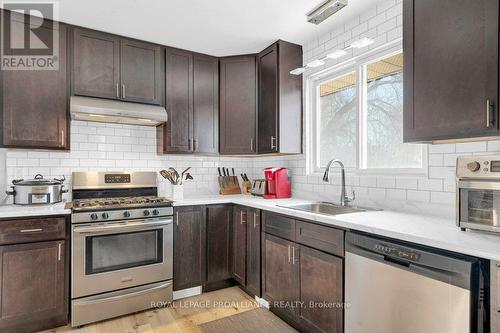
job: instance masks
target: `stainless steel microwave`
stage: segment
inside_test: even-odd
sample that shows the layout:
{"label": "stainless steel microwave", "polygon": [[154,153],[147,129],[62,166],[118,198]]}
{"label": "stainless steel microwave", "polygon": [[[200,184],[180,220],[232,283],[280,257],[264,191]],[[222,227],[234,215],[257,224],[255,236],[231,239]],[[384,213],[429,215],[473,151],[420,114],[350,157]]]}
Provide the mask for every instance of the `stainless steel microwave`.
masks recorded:
{"label": "stainless steel microwave", "polygon": [[496,155],[491,155],[487,156],[465,156],[457,158],[457,168],[456,172],[457,186],[457,225],[464,230],[468,229],[489,231],[492,232],[500,232],[500,156]]}

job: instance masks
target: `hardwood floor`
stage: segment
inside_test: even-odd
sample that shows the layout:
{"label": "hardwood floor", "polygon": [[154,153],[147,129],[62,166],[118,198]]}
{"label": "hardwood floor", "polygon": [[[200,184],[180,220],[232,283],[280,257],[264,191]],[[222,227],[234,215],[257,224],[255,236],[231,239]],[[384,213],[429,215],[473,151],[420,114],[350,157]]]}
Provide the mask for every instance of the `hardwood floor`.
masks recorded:
{"label": "hardwood floor", "polygon": [[[85,326],[79,329],[72,329],[69,325],[51,330],[43,331],[43,333],[64,333],[68,332],[77,333],[181,333],[202,332],[201,325],[257,309],[257,304],[253,299],[237,287],[233,287],[175,301],[171,307],[146,311]],[[269,313],[281,328],[286,324],[272,314]],[[227,332],[242,332],[236,328],[228,328]],[[252,327],[253,332],[259,331],[257,322],[256,326]],[[266,333],[272,333],[267,326],[262,326],[266,328]],[[276,332],[283,332],[283,330],[276,330]]]}

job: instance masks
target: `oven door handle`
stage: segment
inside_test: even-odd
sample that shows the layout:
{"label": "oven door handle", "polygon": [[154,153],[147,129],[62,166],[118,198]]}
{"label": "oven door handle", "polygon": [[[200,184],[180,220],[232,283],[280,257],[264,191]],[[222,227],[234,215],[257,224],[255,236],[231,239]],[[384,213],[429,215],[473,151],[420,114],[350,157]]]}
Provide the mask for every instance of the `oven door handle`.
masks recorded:
{"label": "oven door handle", "polygon": [[492,181],[469,181],[462,180],[458,181],[458,188],[461,189],[469,189],[488,190],[500,190],[500,182]]}
{"label": "oven door handle", "polygon": [[156,222],[128,222],[124,224],[120,223],[112,224],[103,226],[95,227],[75,227],[74,232],[81,234],[90,234],[107,232],[112,231],[119,231],[123,230],[125,231],[131,229],[141,229],[161,226],[165,226],[173,223],[172,219],[167,219],[169,220],[164,220]]}

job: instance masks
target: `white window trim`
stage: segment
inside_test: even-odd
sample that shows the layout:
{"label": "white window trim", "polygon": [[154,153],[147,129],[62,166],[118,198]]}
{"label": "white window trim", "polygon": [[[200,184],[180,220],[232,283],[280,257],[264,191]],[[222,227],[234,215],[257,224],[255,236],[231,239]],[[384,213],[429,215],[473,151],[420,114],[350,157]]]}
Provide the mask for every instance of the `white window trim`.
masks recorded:
{"label": "white window trim", "polygon": [[[357,82],[364,82],[366,72],[359,69],[369,63],[377,61],[398,53],[402,51],[402,39],[398,39],[333,66],[312,74],[305,79],[305,97],[306,131],[305,135],[306,143],[306,173],[309,175],[318,175],[322,173],[324,168],[318,168],[316,159],[319,158],[318,153],[319,133],[316,129],[318,113],[316,112],[319,99],[318,89],[321,84],[330,80],[334,77],[340,77],[350,73],[355,72],[357,76]],[[361,127],[366,123],[358,120],[357,132],[358,142],[356,146],[356,167],[347,168],[347,172],[351,174],[360,175],[414,176],[418,177],[427,176],[428,172],[428,156],[427,145],[423,145],[422,154],[422,168],[374,168],[366,169],[360,168],[361,161],[366,160],[360,157],[367,152],[361,151],[360,147],[367,147],[358,143],[367,138],[362,134],[366,131]],[[358,89],[357,93],[358,103],[358,116],[367,114],[361,110],[366,110],[362,104],[366,103],[366,85],[364,84],[362,89]]]}

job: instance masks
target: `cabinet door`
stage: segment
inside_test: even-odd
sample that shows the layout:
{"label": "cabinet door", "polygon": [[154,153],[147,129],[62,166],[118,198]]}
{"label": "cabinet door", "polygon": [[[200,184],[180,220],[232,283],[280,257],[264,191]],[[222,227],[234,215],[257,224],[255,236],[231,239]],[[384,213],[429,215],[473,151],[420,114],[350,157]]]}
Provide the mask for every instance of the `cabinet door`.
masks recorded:
{"label": "cabinet door", "polygon": [[223,205],[221,206],[211,206],[207,208],[208,217],[207,220],[207,282],[216,282],[225,280],[232,277],[231,271],[232,257],[231,247],[232,229],[232,207]]}
{"label": "cabinet door", "polygon": [[120,68],[121,78],[121,98],[127,101],[152,104],[162,104],[162,89],[161,47],[153,44],[145,43],[131,40],[121,39],[121,64]]}
{"label": "cabinet door", "polygon": [[[299,258],[298,246],[294,243],[265,233],[263,237],[264,242],[263,249],[263,263],[262,267],[263,271],[262,293],[264,298],[271,301],[271,309],[281,315],[293,320],[296,318],[297,304],[299,300],[299,266],[298,262]],[[285,302],[280,304],[277,302]]]}
{"label": "cabinet door", "polygon": [[23,331],[44,329],[64,324],[67,320],[68,310],[67,293],[68,283],[65,271],[65,241],[52,241],[17,245],[13,245],[0,247],[0,270],[1,294],[0,331]]}
{"label": "cabinet door", "polygon": [[191,52],[168,48],[166,50],[166,107],[168,115],[168,122],[160,128],[163,132],[163,141],[164,145],[163,152],[192,152],[193,114],[193,57]]}
{"label": "cabinet door", "polygon": [[256,65],[255,56],[239,56],[237,57],[220,58],[220,154],[254,154],[256,150]]}
{"label": "cabinet door", "polygon": [[480,0],[472,2],[451,0],[427,1],[404,0],[404,7],[404,126],[404,141],[410,142],[498,135],[498,28],[498,0]]}
{"label": "cabinet door", "polygon": [[306,247],[300,246],[300,299],[303,305],[299,310],[301,324],[309,329],[306,331],[339,333],[343,332],[343,308],[334,306],[342,304],[343,300],[343,259]]}
{"label": "cabinet door", "polygon": [[219,116],[219,67],[217,58],[195,54],[193,58],[194,87],[193,96],[193,151],[199,153],[209,153],[214,154],[218,153],[219,131],[218,132]]}
{"label": "cabinet door", "polygon": [[258,55],[258,70],[259,92],[258,117],[258,153],[272,153],[278,151],[278,62],[278,45],[275,43]]}
{"label": "cabinet door", "polygon": [[[69,118],[67,72],[67,27],[59,23],[59,68],[55,70],[12,70],[2,71],[1,90],[1,103],[3,122],[3,145],[8,147],[31,148],[64,149],[69,149]],[[41,34],[53,34],[53,29],[43,25],[36,30]],[[23,29],[21,22],[13,21],[17,25],[21,25],[14,29]]]}
{"label": "cabinet door", "polygon": [[234,207],[233,230],[233,276],[241,285],[246,286],[246,260],[247,248],[246,244],[247,238],[247,212],[245,208],[241,207]]}
{"label": "cabinet door", "polygon": [[118,37],[100,32],[75,28],[73,31],[72,52],[73,61],[72,65],[73,89],[73,93],[77,95],[116,99],[120,98],[119,76],[120,66],[120,41]]}
{"label": "cabinet door", "polygon": [[206,231],[205,210],[204,206],[175,207],[174,218],[174,254],[173,289],[178,290],[200,286],[206,281],[206,254],[205,250],[206,242]]}
{"label": "cabinet door", "polygon": [[246,287],[249,292],[259,297],[261,296],[261,259],[260,261],[261,253],[261,228],[260,211],[255,209],[247,209],[247,280]]}

